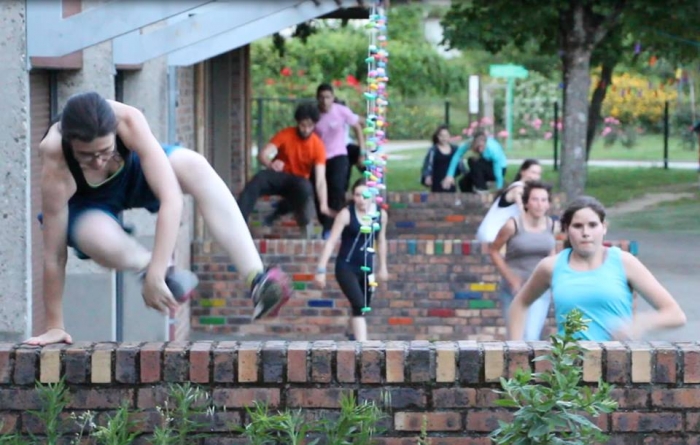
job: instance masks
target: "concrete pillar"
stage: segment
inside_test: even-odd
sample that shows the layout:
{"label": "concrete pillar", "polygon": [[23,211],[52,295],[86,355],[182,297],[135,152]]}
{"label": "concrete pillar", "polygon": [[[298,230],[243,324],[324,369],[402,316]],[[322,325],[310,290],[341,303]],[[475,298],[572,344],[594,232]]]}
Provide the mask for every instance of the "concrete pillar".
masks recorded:
{"label": "concrete pillar", "polygon": [[[115,273],[102,268],[92,261],[79,260],[70,248],[63,305],[66,328],[76,341],[102,341],[115,340],[116,325],[115,298]],[[57,94],[59,111],[61,111],[70,96],[74,94],[94,90],[107,99],[113,99],[115,94],[115,71],[113,60],[111,40],[83,50],[83,69],[76,71],[60,71],[57,78],[58,88]],[[105,2],[100,0],[82,0],[82,11],[98,6]]]}
{"label": "concrete pillar", "polygon": [[16,341],[25,339],[31,333],[31,280],[30,209],[30,191],[29,80],[26,64],[25,2],[0,2],[0,40],[4,43],[0,48],[0,83],[3,87],[3,111],[0,116],[0,201],[0,341]]}

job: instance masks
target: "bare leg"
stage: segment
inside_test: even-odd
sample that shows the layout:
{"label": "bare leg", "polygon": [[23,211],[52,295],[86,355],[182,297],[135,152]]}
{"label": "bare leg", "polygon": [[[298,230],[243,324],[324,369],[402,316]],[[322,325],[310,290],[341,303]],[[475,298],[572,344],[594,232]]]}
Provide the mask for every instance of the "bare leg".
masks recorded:
{"label": "bare leg", "polygon": [[246,280],[254,274],[263,271],[263,264],[246,223],[232,194],[227,186],[204,157],[191,150],[180,149],[173,152],[169,158],[184,193],[192,195],[205,221],[215,240],[225,249],[236,268]]}
{"label": "bare leg", "polygon": [[357,341],[363,342],[367,340],[367,326],[365,317],[360,316],[360,317],[353,316],[351,320],[352,327],[356,342]]}
{"label": "bare leg", "polygon": [[75,240],[78,248],[99,264],[110,269],[139,271],[147,268],[152,254],[134,238],[125,232],[121,226],[109,215],[98,210],[84,212],[80,217],[75,226]]}

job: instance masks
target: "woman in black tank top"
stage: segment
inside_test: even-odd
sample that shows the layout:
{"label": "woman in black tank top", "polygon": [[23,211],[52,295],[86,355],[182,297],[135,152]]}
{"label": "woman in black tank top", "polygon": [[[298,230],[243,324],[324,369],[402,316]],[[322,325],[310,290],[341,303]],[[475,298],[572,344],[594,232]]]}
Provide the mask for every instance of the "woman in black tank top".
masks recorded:
{"label": "woman in black tank top", "polygon": [[[316,283],[323,288],[326,283],[326,266],[339,239],[340,248],[336,257],[335,276],[341,290],[352,306],[351,324],[355,341],[367,341],[367,326],[363,315],[370,311],[371,298],[379,281],[386,281],[388,277],[386,258],[386,234],[387,215],[384,210],[377,212],[370,200],[371,192],[364,179],[360,179],[352,186],[353,201],[336,216],[332,229],[319,261],[315,277]],[[376,252],[379,260],[374,262]]]}

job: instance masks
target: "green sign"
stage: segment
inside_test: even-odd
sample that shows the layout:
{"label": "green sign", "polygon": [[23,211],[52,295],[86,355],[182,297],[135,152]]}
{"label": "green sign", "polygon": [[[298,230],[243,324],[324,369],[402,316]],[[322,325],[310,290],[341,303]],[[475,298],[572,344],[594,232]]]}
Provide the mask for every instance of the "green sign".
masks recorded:
{"label": "green sign", "polygon": [[502,78],[527,78],[529,73],[527,69],[522,66],[510,64],[505,64],[503,65],[490,65],[490,70],[489,74],[491,77]]}

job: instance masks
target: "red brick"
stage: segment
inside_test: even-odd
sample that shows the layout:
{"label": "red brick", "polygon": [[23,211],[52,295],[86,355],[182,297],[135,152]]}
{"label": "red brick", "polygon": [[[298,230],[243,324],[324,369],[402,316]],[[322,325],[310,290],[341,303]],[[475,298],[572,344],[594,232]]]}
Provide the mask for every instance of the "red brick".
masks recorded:
{"label": "red brick", "polygon": [[605,380],[610,383],[626,383],[630,374],[629,355],[625,346],[618,342],[608,342],[604,344],[606,359]]}
{"label": "red brick", "polygon": [[161,360],[164,343],[147,343],[140,349],[140,378],[142,383],[151,383],[161,381]]}
{"label": "red brick", "polygon": [[354,383],[356,380],[356,356],[355,343],[347,343],[343,342],[338,345],[336,353],[336,368],[338,382],[343,383]]}
{"label": "red brick", "polygon": [[287,390],[286,398],[287,402],[287,407],[292,408],[340,408],[340,399],[342,395],[351,390],[336,388],[291,388]]}
{"label": "red brick", "polygon": [[153,386],[145,388],[140,388],[136,389],[137,399],[136,407],[141,410],[155,409],[156,407],[161,406],[162,407],[169,397],[169,387],[160,385],[158,386]]}
{"label": "red brick", "polygon": [[648,389],[642,388],[614,388],[611,392],[611,398],[618,402],[619,409],[648,409],[649,407],[650,393]]}
{"label": "red brick", "polygon": [[388,320],[388,324],[393,326],[404,325],[412,325],[413,323],[413,319],[408,317],[390,317]]}
{"label": "red brick", "polygon": [[128,406],[133,407],[134,393],[132,389],[103,388],[95,389],[89,389],[79,388],[72,392],[67,409],[87,409],[91,410],[102,409],[119,408],[123,401],[128,402]]}
{"label": "red brick", "polygon": [[462,417],[459,412],[429,412],[425,413],[407,412],[396,412],[393,417],[396,431],[414,431],[418,432],[424,429],[429,432],[461,431],[463,427]]}
{"label": "red brick", "polygon": [[80,384],[87,382],[88,374],[88,370],[90,367],[90,361],[89,350],[92,346],[92,343],[80,342],[72,345],[67,348],[64,355],[65,373],[66,382]]}
{"label": "red brick", "polygon": [[433,407],[437,409],[448,408],[473,408],[476,404],[476,390],[473,388],[441,388],[432,390]]}
{"label": "red brick", "polygon": [[430,317],[454,317],[455,315],[455,309],[454,309],[433,308],[428,310],[427,316]]}
{"label": "red brick", "polygon": [[6,384],[11,382],[12,374],[12,369],[13,361],[12,352],[15,345],[8,343],[0,343],[0,384]]}
{"label": "red brick", "polygon": [[653,383],[675,383],[677,380],[677,350],[670,343],[651,341],[651,345],[655,352],[656,363],[654,368]]}
{"label": "red brick", "polygon": [[38,377],[37,373],[38,369],[39,352],[39,348],[27,346],[21,346],[15,350],[15,364],[13,378],[14,383],[18,385],[34,385],[34,384]]}
{"label": "red brick", "polygon": [[667,389],[656,387],[652,389],[651,396],[651,402],[653,407],[666,408],[700,408],[700,388],[694,387],[685,388]]}
{"label": "red brick", "polygon": [[700,383],[700,346],[694,343],[686,344],[688,343],[680,345],[682,355],[681,368],[683,372],[683,382],[687,384],[692,383]]}
{"label": "red brick", "polygon": [[332,380],[332,359],[335,348],[334,343],[329,341],[318,341],[313,343],[311,350],[311,381],[317,383],[330,383]]}
{"label": "red brick", "polygon": [[230,383],[235,381],[235,369],[234,364],[237,360],[236,354],[237,342],[227,341],[225,342],[220,342],[215,349],[213,355],[213,381],[219,383]]}
{"label": "red brick", "polygon": [[683,418],[681,413],[659,412],[614,412],[612,415],[612,430],[616,432],[669,432],[682,431],[683,427]]}
{"label": "red brick", "polygon": [[279,388],[215,388],[212,394],[212,399],[216,407],[237,408],[243,408],[252,406],[255,401],[267,404],[270,408],[276,408],[280,406],[281,397]]}
{"label": "red brick", "polygon": [[0,413],[0,434],[4,435],[5,434],[10,434],[16,431],[17,427],[17,423],[19,419],[19,415],[15,413]]}
{"label": "red brick", "polygon": [[363,383],[381,383],[382,379],[382,364],[384,357],[383,351],[378,348],[374,348],[365,343],[362,346],[360,361],[360,381]]}
{"label": "red brick", "polygon": [[498,421],[500,420],[504,422],[511,422],[513,417],[512,413],[504,410],[471,410],[467,412],[467,430],[471,432],[485,432],[490,433],[499,427]]}
{"label": "red brick", "polygon": [[527,343],[523,342],[507,342],[507,350],[506,354],[507,360],[507,367],[508,377],[511,378],[515,375],[516,370],[520,369],[524,370],[531,371],[530,362],[530,351]]}
{"label": "red brick", "polygon": [[192,382],[197,383],[208,383],[210,379],[209,373],[211,361],[211,352],[212,344],[209,342],[197,342],[192,345],[189,352],[190,360],[189,377]]}
{"label": "red brick", "polygon": [[308,377],[307,368],[307,357],[309,346],[308,342],[292,342],[289,346],[287,352],[287,379],[291,382],[306,382]]}

